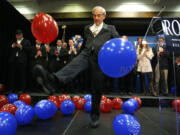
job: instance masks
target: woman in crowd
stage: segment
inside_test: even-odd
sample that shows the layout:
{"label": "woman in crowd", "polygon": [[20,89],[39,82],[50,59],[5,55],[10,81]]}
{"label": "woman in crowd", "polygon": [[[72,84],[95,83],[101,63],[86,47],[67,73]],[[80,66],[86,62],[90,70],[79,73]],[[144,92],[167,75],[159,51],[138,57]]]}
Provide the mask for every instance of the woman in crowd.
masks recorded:
{"label": "woman in crowd", "polygon": [[140,46],[137,50],[138,65],[137,66],[137,72],[140,72],[141,80],[141,86],[143,91],[143,95],[146,95],[145,80],[145,74],[147,74],[149,84],[149,88],[150,92],[154,95],[152,96],[157,96],[157,94],[154,89],[153,84],[153,77],[152,68],[150,60],[152,59],[154,55],[151,48],[149,48],[146,40],[143,40],[141,45]]}

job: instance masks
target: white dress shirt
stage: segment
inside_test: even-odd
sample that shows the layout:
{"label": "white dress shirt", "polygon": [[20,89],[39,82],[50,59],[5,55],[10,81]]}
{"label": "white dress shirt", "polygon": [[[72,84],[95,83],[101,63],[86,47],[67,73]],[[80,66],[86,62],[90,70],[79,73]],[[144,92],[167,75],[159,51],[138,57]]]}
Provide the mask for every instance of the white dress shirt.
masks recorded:
{"label": "white dress shirt", "polygon": [[[21,43],[23,39],[23,37],[21,40],[17,40],[17,44],[21,44]],[[16,53],[16,57],[20,56],[19,55],[18,50]],[[13,46],[13,48],[14,48],[14,47]]]}
{"label": "white dress shirt", "polygon": [[90,27],[91,32],[92,32],[95,38],[96,34],[97,36],[98,34],[102,29],[103,25],[103,21],[99,26],[96,26],[96,24],[94,24],[91,26]]}
{"label": "white dress shirt", "polygon": [[57,46],[57,48],[58,54],[59,52],[61,49],[62,48]]}

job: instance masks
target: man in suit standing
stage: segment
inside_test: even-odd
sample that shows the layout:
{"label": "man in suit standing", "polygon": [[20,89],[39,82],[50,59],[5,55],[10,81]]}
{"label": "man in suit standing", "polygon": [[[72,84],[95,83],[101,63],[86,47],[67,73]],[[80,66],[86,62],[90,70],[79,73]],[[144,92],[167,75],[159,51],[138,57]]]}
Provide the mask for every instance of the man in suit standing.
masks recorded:
{"label": "man in suit standing", "polygon": [[[26,80],[27,68],[28,56],[28,52],[31,46],[30,41],[24,38],[23,39],[23,34],[21,30],[17,30],[16,33],[16,40],[11,46],[9,61],[10,65],[10,69],[9,74],[10,74],[9,83],[9,88],[10,90],[15,91],[16,89],[20,92],[25,92],[26,86]],[[17,88],[16,86],[17,83]]]}
{"label": "man in suit standing", "polygon": [[92,105],[91,114],[90,112],[91,119],[90,126],[93,128],[97,128],[99,125],[99,107],[103,88],[104,80],[105,75],[104,74],[101,70],[98,64],[98,53],[100,49],[103,45],[104,43],[113,38],[116,38],[120,36],[113,25],[108,25],[103,22],[106,16],[106,12],[104,8],[99,6],[97,6],[93,8],[92,12],[94,23],[94,24],[89,25],[85,26],[84,31],[84,48],[80,54],[72,60],[72,61],[59,71],[53,74],[49,74],[42,66],[36,66],[34,69],[34,75],[39,84],[41,84],[43,88],[50,90],[58,89],[60,87],[59,85],[68,83],[80,73],[85,70],[85,69],[90,68],[91,76],[91,87],[92,101]]}
{"label": "man in suit standing", "polygon": [[162,87],[161,91],[163,95],[167,96],[168,94],[168,77],[169,63],[170,55],[168,51],[165,47],[165,41],[163,37],[159,37],[158,40],[158,44],[152,48],[154,54],[154,58],[152,60],[152,65],[154,72],[155,76],[154,74],[155,80],[154,78],[155,82],[155,89],[158,94],[160,91],[159,87],[161,86]]}
{"label": "man in suit standing", "polygon": [[74,45],[74,41],[71,39],[70,38],[68,42],[69,48],[69,53],[68,51],[69,57],[69,61],[68,62],[72,61],[77,55],[77,50]]}
{"label": "man in suit standing", "polygon": [[50,71],[51,72],[56,72],[61,69],[64,65],[64,59],[66,58],[63,58],[68,56],[68,52],[66,48],[65,50],[62,46],[62,42],[59,38],[56,43],[57,44],[56,47],[52,47],[49,54],[51,56],[51,60],[49,65]]}

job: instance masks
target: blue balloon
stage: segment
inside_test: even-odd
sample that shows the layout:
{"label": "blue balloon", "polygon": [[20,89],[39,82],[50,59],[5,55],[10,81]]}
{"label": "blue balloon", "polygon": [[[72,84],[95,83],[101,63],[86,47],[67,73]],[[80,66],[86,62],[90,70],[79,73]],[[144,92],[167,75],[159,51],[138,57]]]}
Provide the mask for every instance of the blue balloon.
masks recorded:
{"label": "blue balloon", "polygon": [[48,100],[42,100],[40,101],[36,104],[34,109],[35,111],[36,116],[41,119],[48,119],[55,115],[56,111],[57,113],[57,108],[55,104],[52,102]]}
{"label": "blue balloon", "polygon": [[69,115],[72,114],[75,108],[75,104],[70,100],[67,100],[63,101],[60,108],[61,112],[65,115]]}
{"label": "blue balloon", "polygon": [[113,129],[116,135],[140,135],[141,131],[141,126],[137,120],[136,118],[131,115],[127,114],[121,114],[117,116],[116,116],[113,122]]}
{"label": "blue balloon", "polygon": [[18,108],[15,114],[15,116],[19,125],[27,125],[28,124],[33,120],[34,116],[34,111],[33,107],[32,107],[29,105],[23,105],[25,106],[20,106],[22,107]]}
{"label": "blue balloon", "polygon": [[129,101],[125,101],[123,104],[122,108],[124,112],[124,113],[129,114],[133,114],[135,112],[136,108],[135,104],[133,102]]}
{"label": "blue balloon", "polygon": [[0,134],[3,135],[15,135],[17,127],[17,123],[16,119],[11,113],[7,112],[0,112]]}
{"label": "blue balloon", "polygon": [[11,93],[7,96],[9,103],[13,104],[11,103],[14,103],[17,99],[18,101],[18,95],[14,93]]}
{"label": "blue balloon", "polygon": [[126,75],[132,70],[136,63],[137,58],[136,53],[136,51],[134,47],[129,41],[119,38],[114,38],[114,39],[107,41],[100,50],[99,53],[98,58],[98,62],[101,69],[105,74],[111,77],[118,78],[118,77],[122,77]]}
{"label": "blue balloon", "polygon": [[17,108],[22,107],[26,105],[25,102],[21,101],[22,100],[18,100],[13,103]]}
{"label": "blue balloon", "polygon": [[91,112],[92,104],[92,102],[91,101],[87,101],[84,106],[85,111],[87,112]]}
{"label": "blue balloon", "polygon": [[84,99],[87,101],[91,101],[92,99],[92,98],[91,94],[88,94],[84,96]]}
{"label": "blue balloon", "polygon": [[130,101],[134,103],[136,110],[138,109],[138,103],[136,99],[131,98],[127,100]]}

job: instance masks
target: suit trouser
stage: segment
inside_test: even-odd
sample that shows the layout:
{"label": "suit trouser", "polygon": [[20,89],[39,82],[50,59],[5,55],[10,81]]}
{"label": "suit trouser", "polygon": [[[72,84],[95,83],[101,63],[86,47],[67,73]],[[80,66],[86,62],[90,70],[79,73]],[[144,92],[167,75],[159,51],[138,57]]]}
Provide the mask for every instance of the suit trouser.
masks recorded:
{"label": "suit trouser", "polygon": [[10,63],[10,70],[9,72],[10,76],[9,80],[10,78],[9,82],[10,80],[9,85],[9,89],[14,91],[14,93],[16,89],[17,90],[25,91],[26,87],[26,64],[18,62],[19,61],[14,61],[16,62]]}
{"label": "suit trouser", "polygon": [[58,79],[60,83],[68,84],[66,83],[73,81],[71,80],[77,76],[77,75],[83,71],[88,68],[90,68],[91,74],[91,86],[92,102],[91,117],[92,119],[96,119],[99,118],[99,108],[101,97],[101,93],[103,88],[104,80],[104,75],[100,69],[98,65],[97,57],[96,57],[91,53],[84,51],[82,51],[79,55],[72,60],[72,61],[59,71],[55,73],[55,75]]}
{"label": "suit trouser", "polygon": [[[168,94],[168,69],[161,69],[159,68],[159,64],[157,64],[155,68],[155,89],[158,94],[159,92],[159,85],[163,86],[162,87],[163,92],[162,90],[162,92],[166,94]],[[162,82],[161,84],[159,83]]]}

